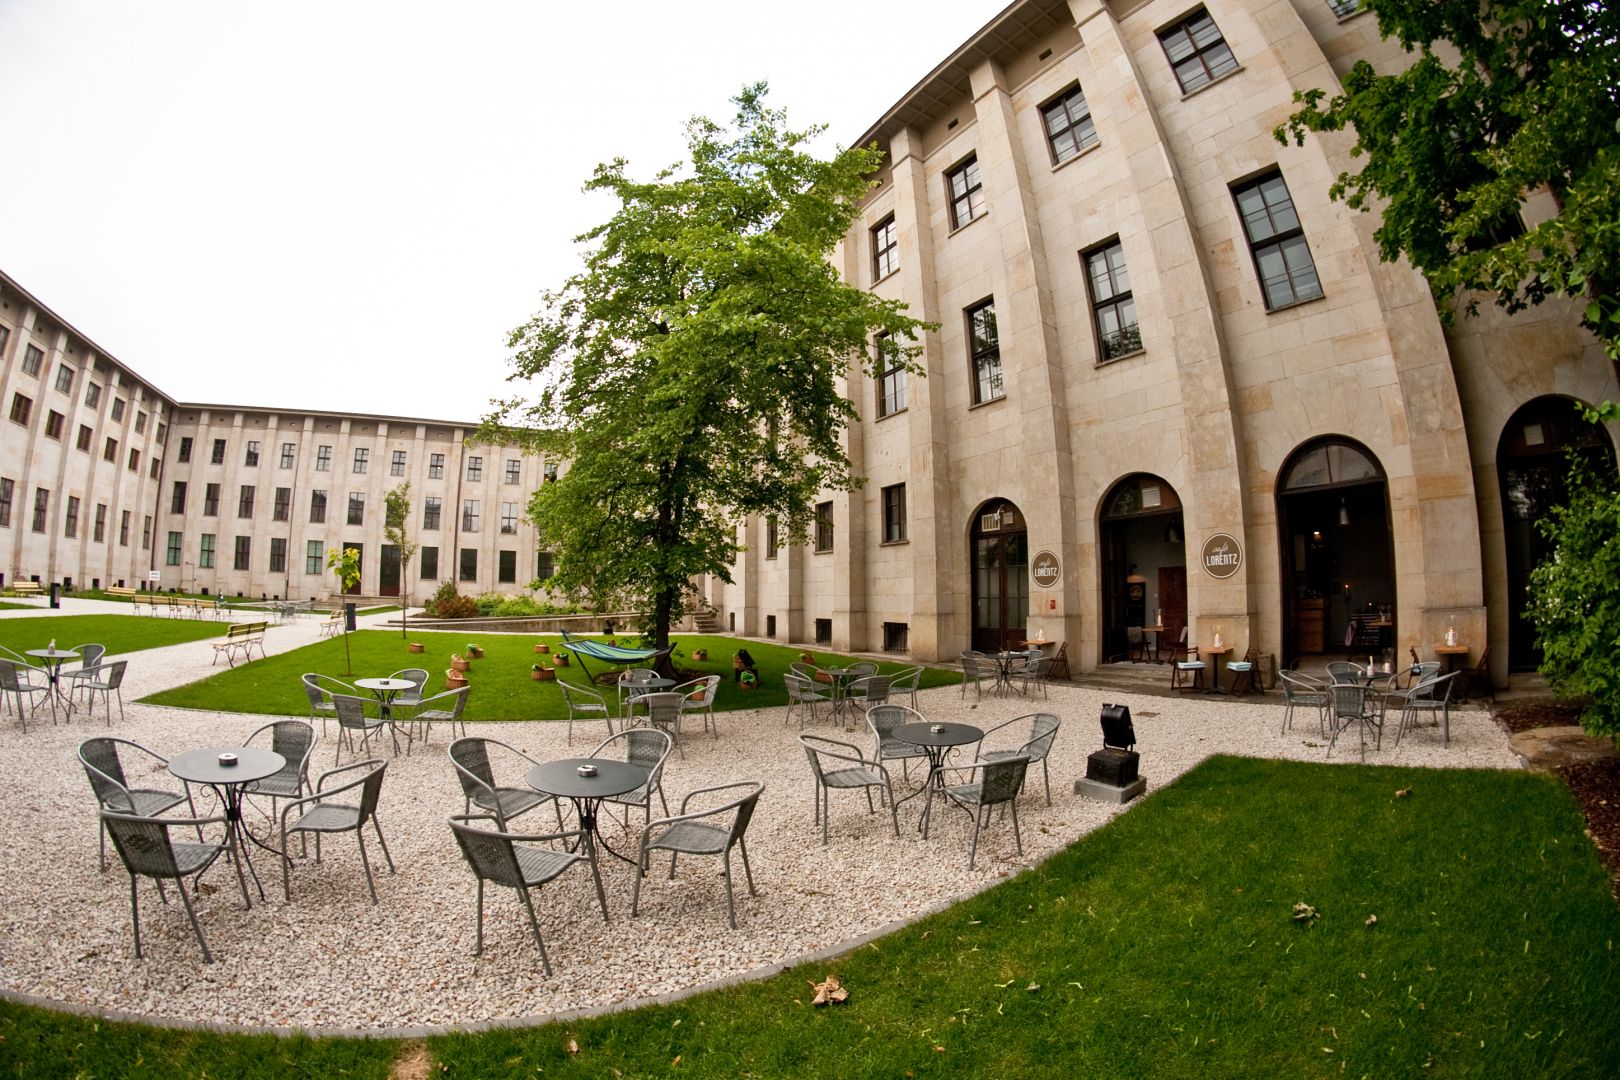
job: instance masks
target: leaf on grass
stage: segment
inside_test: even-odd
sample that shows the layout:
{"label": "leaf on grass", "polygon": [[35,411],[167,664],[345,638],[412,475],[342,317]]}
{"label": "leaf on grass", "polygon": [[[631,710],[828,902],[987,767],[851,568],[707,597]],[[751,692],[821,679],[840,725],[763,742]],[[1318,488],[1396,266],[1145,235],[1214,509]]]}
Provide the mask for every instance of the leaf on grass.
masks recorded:
{"label": "leaf on grass", "polygon": [[1368,916],[1364,923],[1367,928],[1372,928],[1378,925],[1378,920],[1377,915],[1373,914]]}
{"label": "leaf on grass", "polygon": [[822,983],[809,982],[815,991],[815,995],[811,1004],[818,1007],[831,1003],[845,1003],[848,999],[848,992],[834,975],[828,975]]}
{"label": "leaf on grass", "polygon": [[570,1054],[576,1054],[580,1053],[580,1048],[576,1039],[570,1036],[565,1045],[566,1052]]}
{"label": "leaf on grass", "polygon": [[676,1055],[672,1062],[672,1067],[680,1064],[682,1059],[682,1055]]}
{"label": "leaf on grass", "polygon": [[1412,794],[1412,789],[1408,788],[1397,789],[1394,796],[1398,799],[1402,799],[1410,797]]}
{"label": "leaf on grass", "polygon": [[1014,980],[1009,980],[1003,983],[995,984],[998,989],[1004,989],[1012,984]]}
{"label": "leaf on grass", "polygon": [[1040,988],[1040,984],[1031,982],[1026,988],[1028,992],[1037,992]]}
{"label": "leaf on grass", "polygon": [[1302,901],[1296,903],[1292,909],[1292,921],[1309,924],[1319,917],[1319,911],[1313,906]]}

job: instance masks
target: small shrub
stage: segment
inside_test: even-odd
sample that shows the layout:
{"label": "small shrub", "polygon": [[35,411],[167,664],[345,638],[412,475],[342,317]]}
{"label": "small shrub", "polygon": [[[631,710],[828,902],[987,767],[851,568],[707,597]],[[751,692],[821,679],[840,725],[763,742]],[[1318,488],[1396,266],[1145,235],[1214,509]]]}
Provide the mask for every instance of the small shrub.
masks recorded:
{"label": "small shrub", "polygon": [[424,613],[432,618],[453,619],[474,617],[480,613],[478,607],[472,598],[459,595],[453,582],[443,582],[424,606]]}

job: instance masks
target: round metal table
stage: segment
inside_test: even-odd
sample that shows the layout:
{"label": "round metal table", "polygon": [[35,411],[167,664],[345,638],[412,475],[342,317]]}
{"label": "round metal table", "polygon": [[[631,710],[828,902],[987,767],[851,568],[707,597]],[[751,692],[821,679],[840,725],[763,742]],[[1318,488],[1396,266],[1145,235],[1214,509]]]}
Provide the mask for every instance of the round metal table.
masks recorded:
{"label": "round metal table", "polygon": [[60,700],[70,715],[72,711],[72,701],[63,697],[60,684],[60,668],[66,661],[80,658],[80,653],[70,650],[59,650],[52,647],[45,649],[27,650],[26,654],[44,661],[45,670],[51,690],[50,696],[52,707],[54,724],[57,704]]}
{"label": "round metal table", "polygon": [[[241,804],[246,784],[272,776],[286,766],[286,759],[280,754],[263,748],[222,746],[192,750],[169,759],[168,771],[182,781],[210,786],[219,798],[225,811],[227,833],[227,851],[232,854],[245,904],[251,910],[251,902],[243,869],[244,864],[252,874],[262,902],[265,898],[262,885],[250,861],[244,837],[280,856],[279,852],[257,841],[241,824]],[[219,754],[235,754],[238,761],[233,765],[224,765],[219,760]]]}
{"label": "round metal table", "polygon": [[[574,804],[585,842],[593,848],[599,846],[613,856],[634,865],[637,861],[612,849],[601,835],[598,826],[598,808],[603,799],[627,793],[647,783],[648,771],[618,760],[589,758],[568,758],[539,764],[525,773],[525,782],[538,792],[572,800]],[[595,766],[596,775],[582,777],[577,770],[582,766]]]}
{"label": "round metal table", "polygon": [[[925,796],[925,804],[918,823],[919,830],[926,832],[935,793],[944,794],[944,759],[954,747],[980,742],[984,736],[983,730],[972,725],[957,723],[925,723],[906,724],[895,728],[892,734],[898,740],[922,748],[929,759],[929,772],[921,788],[896,804],[896,812],[901,804],[920,795]],[[966,808],[953,803],[971,815]]]}

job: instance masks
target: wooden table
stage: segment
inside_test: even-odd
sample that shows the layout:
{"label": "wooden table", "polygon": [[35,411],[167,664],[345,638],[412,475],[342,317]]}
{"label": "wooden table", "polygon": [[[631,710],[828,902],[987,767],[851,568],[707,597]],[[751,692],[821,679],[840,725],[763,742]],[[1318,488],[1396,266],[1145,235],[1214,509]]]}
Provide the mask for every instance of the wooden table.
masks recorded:
{"label": "wooden table", "polygon": [[[1163,625],[1140,627],[1144,634],[1153,633],[1153,655],[1152,662],[1156,663],[1161,661],[1160,648],[1160,638],[1165,629]],[[1144,657],[1143,662],[1147,662],[1145,654],[1145,642],[1144,644]]]}
{"label": "wooden table", "polygon": [[1202,654],[1213,658],[1212,669],[1212,685],[1206,689],[1205,693],[1216,694],[1224,694],[1225,690],[1221,686],[1221,668],[1223,657],[1232,651],[1232,646],[1223,646],[1218,648],[1212,647],[1201,647],[1198,651]]}
{"label": "wooden table", "polygon": [[1470,651],[1469,645],[1463,644],[1452,645],[1438,644],[1434,646],[1434,653],[1441,657],[1444,665],[1442,674],[1449,674],[1454,670],[1457,656],[1466,658]]}

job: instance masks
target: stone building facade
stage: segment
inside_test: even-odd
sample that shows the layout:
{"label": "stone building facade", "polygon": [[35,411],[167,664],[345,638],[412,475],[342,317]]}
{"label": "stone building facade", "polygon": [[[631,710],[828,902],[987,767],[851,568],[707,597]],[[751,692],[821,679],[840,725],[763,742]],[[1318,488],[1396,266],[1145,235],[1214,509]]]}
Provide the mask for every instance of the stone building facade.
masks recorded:
{"label": "stone building facade", "polygon": [[[1342,136],[1280,146],[1271,133],[1292,112],[1294,91],[1331,86],[1358,58],[1393,67],[1401,57],[1357,4],[1319,0],[1025,0],[1009,6],[928,74],[861,137],[889,151],[863,212],[837,253],[842,276],[941,326],[922,341],[925,378],[852,374],[847,388],[863,417],[846,442],[864,489],[826,495],[814,544],[776,546],[767,521],[750,522],[733,583],[707,582],[707,599],[739,632],[936,659],[1023,640],[1063,641],[1076,671],[1149,647],[1215,641],[1287,661],[1320,654],[1424,655],[1453,628],[1475,664],[1487,646],[1496,680],[1534,664],[1533,644],[1516,616],[1538,542],[1527,526],[1556,484],[1560,447],[1573,441],[1613,459],[1613,433],[1579,422],[1573,406],[1616,397],[1615,372],[1568,304],[1552,303],[1509,319],[1494,307],[1445,329],[1419,274],[1378,260],[1373,219],[1327,199],[1331,179],[1353,164]],[[1547,195],[1529,197],[1524,220],[1553,212]]]}

